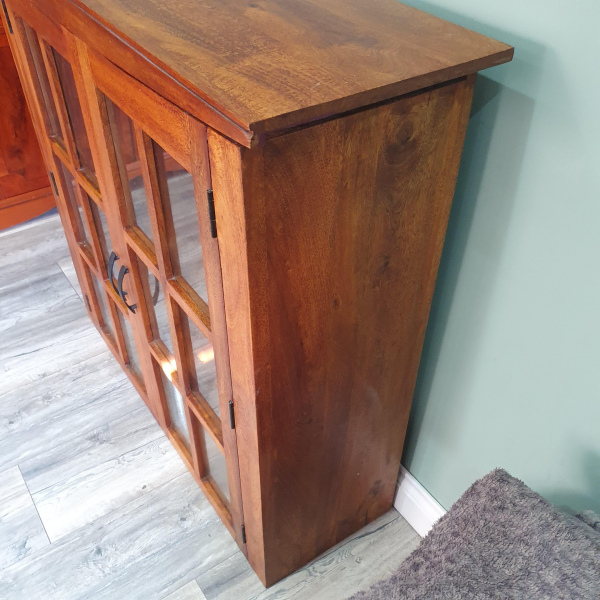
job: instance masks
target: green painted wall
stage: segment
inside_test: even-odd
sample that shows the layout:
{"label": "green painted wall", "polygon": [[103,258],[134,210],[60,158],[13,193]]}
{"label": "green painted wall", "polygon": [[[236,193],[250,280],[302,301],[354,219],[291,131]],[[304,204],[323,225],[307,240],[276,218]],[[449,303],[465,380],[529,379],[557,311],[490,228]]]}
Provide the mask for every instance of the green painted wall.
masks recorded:
{"label": "green painted wall", "polygon": [[504,0],[437,0],[433,2],[407,1],[413,6],[515,46],[514,62],[482,72],[478,78],[468,132],[418,379],[403,463],[424,487],[447,509],[475,479],[501,466],[556,504],[575,510],[590,508],[600,513],[600,29],[600,4],[595,0]]}

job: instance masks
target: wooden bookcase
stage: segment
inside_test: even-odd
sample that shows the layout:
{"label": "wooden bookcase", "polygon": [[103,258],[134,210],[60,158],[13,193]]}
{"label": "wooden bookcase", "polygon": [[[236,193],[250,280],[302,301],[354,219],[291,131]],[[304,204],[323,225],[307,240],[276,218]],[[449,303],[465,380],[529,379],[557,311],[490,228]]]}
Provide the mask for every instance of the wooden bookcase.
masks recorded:
{"label": "wooden bookcase", "polygon": [[235,0],[224,4],[193,0],[169,3],[138,0],[6,0],[5,14],[14,32],[10,39],[55,192],[59,210],[91,319],[265,585],[274,583],[391,508],[420,355],[467,124],[476,71],[511,60],[513,48],[392,1]]}

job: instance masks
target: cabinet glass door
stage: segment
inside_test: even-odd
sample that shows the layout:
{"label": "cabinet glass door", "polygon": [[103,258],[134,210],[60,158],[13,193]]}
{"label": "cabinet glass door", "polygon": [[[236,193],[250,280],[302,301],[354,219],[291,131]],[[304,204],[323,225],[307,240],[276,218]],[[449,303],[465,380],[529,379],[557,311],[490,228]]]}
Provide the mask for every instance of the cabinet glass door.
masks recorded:
{"label": "cabinet glass door", "polygon": [[[107,207],[99,189],[94,158],[90,141],[92,137],[89,125],[85,121],[83,108],[71,59],[67,57],[65,39],[46,41],[20,17],[15,18],[15,33],[19,39],[32,84],[29,90],[30,100],[38,109],[45,129],[38,133],[49,150],[50,160],[50,175],[58,200],[58,204],[87,309],[105,341],[117,357],[143,398],[148,404],[141,363],[132,325],[128,320],[119,297],[115,292],[115,281],[109,276],[108,267],[113,245],[107,219]],[[61,46],[61,52],[53,46]]]}
{"label": "cabinet glass door", "polygon": [[87,307],[93,321],[224,522],[244,552],[243,518],[226,327],[218,246],[209,218],[210,177],[206,127],[85,46],[63,28],[50,28],[55,39],[47,39],[17,16],[15,22],[32,95],[36,104],[60,211]]}
{"label": "cabinet glass door", "polygon": [[215,508],[238,542],[242,545],[242,509],[236,439],[230,412],[233,405],[220,266],[217,238],[212,236],[209,215],[210,176],[205,126],[136,81],[97,54],[90,52],[88,56],[92,83],[87,95],[95,115],[99,151],[104,153],[103,163],[109,166],[111,191],[117,200],[120,232],[127,248],[120,260],[127,265],[132,297],[127,302],[141,318],[147,351],[151,357],[159,420]]}

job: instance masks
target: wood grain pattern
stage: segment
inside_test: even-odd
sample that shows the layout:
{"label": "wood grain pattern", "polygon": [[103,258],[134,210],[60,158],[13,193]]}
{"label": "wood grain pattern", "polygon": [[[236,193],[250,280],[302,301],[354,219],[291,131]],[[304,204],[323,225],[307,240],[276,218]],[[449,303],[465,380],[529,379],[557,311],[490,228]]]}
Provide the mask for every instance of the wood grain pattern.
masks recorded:
{"label": "wood grain pattern", "polygon": [[244,146],[259,142],[261,133],[276,133],[308,122],[372,104],[511,60],[513,48],[391,0],[379,0],[374,4],[361,1],[271,0],[234,0],[224,3],[182,1],[177,3],[135,0],[57,0],[37,6],[30,0],[15,1],[7,3],[29,19],[41,22],[48,15],[65,26],[110,60],[187,111]]}
{"label": "wood grain pattern", "polygon": [[16,466],[0,473],[0,571],[19,561],[50,543],[18,466]]}
{"label": "wood grain pattern", "polygon": [[51,209],[54,203],[42,157],[30,115],[2,21],[0,19],[0,230],[10,227],[35,217]]}
{"label": "wood grain pattern", "polygon": [[176,78],[188,82],[191,89],[226,115],[255,132],[272,131],[393,97],[510,60],[513,51],[510,47],[392,0],[382,0],[366,3],[362,0],[258,0],[254,2],[231,0],[225,3],[183,1],[166,4],[158,0],[77,0],[77,4],[94,12],[109,28],[114,29]]}
{"label": "wood grain pattern", "polygon": [[[162,431],[147,408],[138,403],[138,405],[130,405],[116,413],[106,414],[107,421],[94,420],[92,430],[87,428],[77,435],[50,447],[46,451],[21,462],[19,466],[30,492],[34,494],[66,481],[72,481],[79,473],[90,472],[96,467],[118,458],[123,463],[123,457],[131,452],[163,437]],[[129,387],[120,373],[114,372],[115,384],[121,393],[127,393]]]}
{"label": "wood grain pattern", "polygon": [[242,152],[237,172],[234,164],[239,151],[222,142],[211,146],[213,181],[221,248],[235,398],[243,416],[238,429],[245,511],[262,523],[264,570],[253,564],[268,586],[388,510],[391,506],[416,375],[468,117],[473,81],[464,79],[387,105],[267,141],[263,148]]}
{"label": "wood grain pattern", "polygon": [[126,504],[184,473],[185,468],[173,446],[164,436],[103,462],[97,461],[92,468],[79,470],[76,475],[64,479],[37,492],[33,492],[32,496],[50,540],[53,542]]}
{"label": "wood grain pattern", "polygon": [[[112,600],[116,598],[131,600],[145,600],[167,596],[184,576],[197,577],[236,551],[236,546],[190,474],[184,474],[54,543],[3,571],[0,580],[0,594],[4,600],[42,600],[48,597],[48,587],[51,581],[53,595],[62,600]],[[203,541],[193,553],[188,550],[199,538]]]}

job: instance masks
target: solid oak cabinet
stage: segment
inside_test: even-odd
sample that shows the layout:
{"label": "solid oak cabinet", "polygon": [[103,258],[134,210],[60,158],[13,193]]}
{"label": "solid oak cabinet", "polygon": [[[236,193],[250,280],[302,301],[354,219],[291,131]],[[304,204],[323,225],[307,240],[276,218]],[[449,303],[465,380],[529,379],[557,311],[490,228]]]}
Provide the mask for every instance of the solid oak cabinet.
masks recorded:
{"label": "solid oak cabinet", "polygon": [[390,0],[232,0],[224,3],[211,0],[6,0],[5,15],[14,33],[10,37],[90,317],[265,585],[274,583],[391,508],[415,380],[467,123],[476,71],[511,60],[510,47]]}

